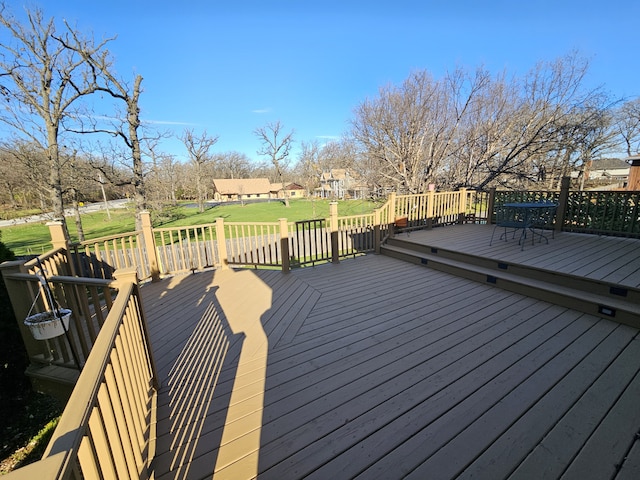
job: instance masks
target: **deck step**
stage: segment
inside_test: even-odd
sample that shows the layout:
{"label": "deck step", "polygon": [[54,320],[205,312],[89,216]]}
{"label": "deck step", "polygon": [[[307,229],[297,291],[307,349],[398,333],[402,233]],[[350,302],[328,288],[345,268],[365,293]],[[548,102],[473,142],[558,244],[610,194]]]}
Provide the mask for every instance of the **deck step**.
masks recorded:
{"label": "deck step", "polygon": [[34,390],[51,395],[59,399],[64,403],[68,400],[80,374],[79,370],[56,365],[41,365],[31,364],[26,370],[25,374],[30,378]]}
{"label": "deck step", "polygon": [[611,319],[640,329],[640,290],[604,282],[517,264],[507,263],[438,248],[392,239],[380,249],[383,254],[406,261],[422,265],[483,283],[488,283],[504,289],[601,317]]}

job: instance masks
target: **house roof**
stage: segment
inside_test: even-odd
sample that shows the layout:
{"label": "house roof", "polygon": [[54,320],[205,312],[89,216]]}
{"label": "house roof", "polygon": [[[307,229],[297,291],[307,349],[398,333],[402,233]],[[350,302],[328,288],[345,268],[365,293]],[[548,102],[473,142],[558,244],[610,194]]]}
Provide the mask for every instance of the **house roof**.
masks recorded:
{"label": "house roof", "polygon": [[328,179],[341,180],[346,179],[348,173],[346,169],[332,169],[328,172],[324,171],[321,176],[322,181],[323,180],[330,180]]}
{"label": "house roof", "polygon": [[251,194],[267,194],[271,191],[271,185],[268,179],[264,178],[256,178],[252,179],[214,179],[213,182],[215,191],[221,194],[226,195],[240,194],[244,195]]}
{"label": "house roof", "polygon": [[[304,187],[296,183],[290,183],[285,185],[284,190],[289,190],[287,191],[296,190],[304,190]],[[283,190],[283,184],[281,183],[271,183],[271,192],[278,192],[282,190]]]}
{"label": "house roof", "polygon": [[616,158],[604,158],[600,159],[592,160],[590,170],[611,170],[628,169],[630,164],[624,160]]}

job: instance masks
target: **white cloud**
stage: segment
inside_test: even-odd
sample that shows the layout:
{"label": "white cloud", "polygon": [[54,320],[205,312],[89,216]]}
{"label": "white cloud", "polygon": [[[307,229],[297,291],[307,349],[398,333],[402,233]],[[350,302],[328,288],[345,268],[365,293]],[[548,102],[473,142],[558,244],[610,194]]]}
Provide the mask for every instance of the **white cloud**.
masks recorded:
{"label": "white cloud", "polygon": [[252,110],[252,113],[261,114],[263,114],[271,112],[272,109],[270,108],[264,108],[262,109],[258,109]]}
{"label": "white cloud", "polygon": [[161,125],[168,125],[189,126],[197,126],[198,124],[186,122],[171,121],[157,120],[143,120],[143,123]]}

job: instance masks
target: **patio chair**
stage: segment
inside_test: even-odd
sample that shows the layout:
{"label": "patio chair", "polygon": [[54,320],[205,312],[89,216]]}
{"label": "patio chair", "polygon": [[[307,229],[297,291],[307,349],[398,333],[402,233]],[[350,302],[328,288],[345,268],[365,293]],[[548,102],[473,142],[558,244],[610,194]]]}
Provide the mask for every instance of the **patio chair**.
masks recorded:
{"label": "patio chair", "polygon": [[522,210],[506,207],[502,205],[498,205],[496,208],[496,224],[494,228],[490,242],[491,247],[495,233],[498,228],[504,228],[504,231],[500,237],[501,240],[503,236],[506,243],[509,233],[513,232],[513,238],[514,240],[518,230],[521,230],[519,242],[524,249],[524,241],[526,238],[526,231],[529,226],[529,223],[526,215]]}
{"label": "patio chair", "polygon": [[549,203],[548,208],[541,209],[537,209],[534,215],[531,220],[531,228],[534,229],[547,230],[551,230],[551,235],[553,240],[555,238],[555,234],[554,221],[557,208],[556,204],[552,202],[541,202],[544,203]]}

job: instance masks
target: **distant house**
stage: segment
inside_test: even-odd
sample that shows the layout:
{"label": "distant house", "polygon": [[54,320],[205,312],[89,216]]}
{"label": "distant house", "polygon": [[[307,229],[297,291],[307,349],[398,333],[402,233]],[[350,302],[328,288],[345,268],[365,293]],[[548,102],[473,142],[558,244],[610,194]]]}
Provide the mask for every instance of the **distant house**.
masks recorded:
{"label": "distant house", "polygon": [[286,194],[286,197],[291,199],[302,198],[306,197],[306,191],[304,187],[296,183],[286,184],[284,188],[282,183],[272,183],[270,189],[272,198],[283,198]]}
{"label": "distant house", "polygon": [[586,178],[589,180],[625,181],[626,181],[629,175],[630,165],[624,160],[616,158],[605,158],[590,161],[587,165],[586,170]]}
{"label": "distant house", "polygon": [[228,201],[233,201],[253,199],[267,199],[272,198],[271,185],[268,179],[264,178],[256,178],[252,179],[213,179],[214,191],[214,199],[221,202]]}
{"label": "distant house", "polygon": [[320,188],[318,189],[319,195],[323,198],[332,198],[343,199],[347,193],[347,190],[352,180],[349,172],[345,169],[330,169],[332,170],[322,172],[320,179]]}
{"label": "distant house", "polygon": [[368,192],[368,188],[364,184],[360,184],[351,174],[347,169],[330,169],[332,170],[322,172],[320,179],[320,187],[315,189],[315,195],[324,198],[347,199],[365,198]]}

